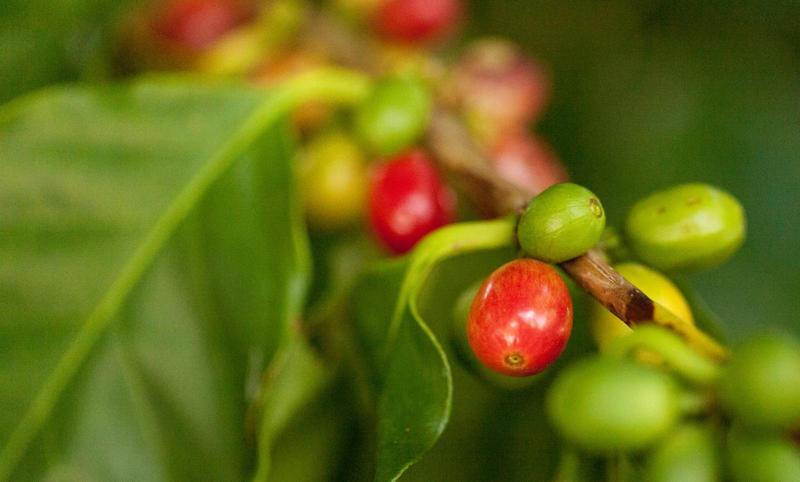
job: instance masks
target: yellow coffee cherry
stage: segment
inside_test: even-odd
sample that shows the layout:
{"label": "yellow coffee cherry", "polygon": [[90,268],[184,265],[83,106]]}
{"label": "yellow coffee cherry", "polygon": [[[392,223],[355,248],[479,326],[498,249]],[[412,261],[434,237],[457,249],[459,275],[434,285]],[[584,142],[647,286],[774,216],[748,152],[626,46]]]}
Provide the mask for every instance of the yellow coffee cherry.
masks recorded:
{"label": "yellow coffee cherry", "polygon": [[367,165],[363,153],[352,139],[340,132],[331,132],[318,136],[309,143],[302,154],[299,169],[299,180],[307,218],[311,226],[320,229],[335,229],[354,224],[360,220],[364,209],[367,180]]}
{"label": "yellow coffee cherry", "polygon": [[[616,265],[615,269],[624,277],[644,292],[647,296],[668,309],[674,314],[685,321],[694,322],[689,305],[681,292],[667,277],[656,271],[638,263],[627,262]],[[613,340],[631,333],[632,329],[596,301],[592,301],[590,321],[593,338],[602,352]]]}

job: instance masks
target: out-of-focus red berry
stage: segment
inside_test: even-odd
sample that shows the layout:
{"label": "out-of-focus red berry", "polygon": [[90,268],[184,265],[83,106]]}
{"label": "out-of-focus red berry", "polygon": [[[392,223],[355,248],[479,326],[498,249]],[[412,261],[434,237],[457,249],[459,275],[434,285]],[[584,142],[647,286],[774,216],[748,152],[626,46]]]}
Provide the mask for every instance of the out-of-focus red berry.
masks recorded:
{"label": "out-of-focus red berry", "polygon": [[153,21],[153,29],[162,39],[172,44],[177,48],[188,51],[200,51],[207,48],[226,34],[254,17],[255,11],[252,5],[243,1],[233,0],[172,0],[166,4]]}
{"label": "out-of-focus red berry", "polygon": [[551,81],[549,72],[542,66],[527,57],[513,44],[505,41],[492,39],[479,41],[472,45],[455,67],[447,94],[457,103],[464,113],[468,123],[485,145],[492,146],[504,137],[522,130],[526,123],[536,120],[542,113],[551,96]]}
{"label": "out-of-focus red berry", "polygon": [[424,236],[438,228],[454,221],[456,216],[456,203],[454,194],[443,182],[432,162],[422,150],[413,150],[399,155],[376,167],[371,174],[369,198],[369,214],[372,228],[379,239],[388,249],[397,254],[408,252]]}
{"label": "out-of-focus red berry", "polygon": [[394,41],[416,43],[439,39],[453,29],[461,14],[462,9],[461,0],[388,0],[379,7],[374,18],[375,29],[384,37]]}
{"label": "out-of-focus red berry", "polygon": [[573,312],[572,301],[567,287],[557,272],[549,265],[533,259],[517,259],[500,267],[489,276],[479,290],[470,309],[467,328],[469,344],[480,361],[493,370],[511,376],[528,376],[541,372],[556,360],[565,347],[571,333]]}
{"label": "out-of-focus red berry", "polygon": [[552,185],[568,181],[569,177],[566,170],[551,147],[543,139],[521,132],[516,135],[503,139],[492,152],[490,157],[495,167],[504,179],[527,191],[533,196],[540,193]]}

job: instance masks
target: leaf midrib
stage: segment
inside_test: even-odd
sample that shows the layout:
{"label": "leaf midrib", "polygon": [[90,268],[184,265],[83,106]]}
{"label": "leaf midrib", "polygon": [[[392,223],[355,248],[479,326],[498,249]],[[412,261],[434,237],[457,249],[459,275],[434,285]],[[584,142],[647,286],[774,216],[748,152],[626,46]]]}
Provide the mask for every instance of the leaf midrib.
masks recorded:
{"label": "leaf midrib", "polygon": [[[185,220],[209,189],[239,158],[258,137],[294,107],[305,102],[317,100],[352,104],[362,98],[368,90],[368,79],[360,74],[338,69],[322,69],[304,74],[280,86],[246,119],[230,140],[220,148],[179,193],[161,217],[154,224],[97,305],[84,322],[77,335],[50,374],[0,453],[0,481],[8,480],[30,444],[49,417],[61,396],[132,291],[180,225]],[[12,103],[10,113],[0,111],[0,119],[8,119],[21,112],[20,104]]]}

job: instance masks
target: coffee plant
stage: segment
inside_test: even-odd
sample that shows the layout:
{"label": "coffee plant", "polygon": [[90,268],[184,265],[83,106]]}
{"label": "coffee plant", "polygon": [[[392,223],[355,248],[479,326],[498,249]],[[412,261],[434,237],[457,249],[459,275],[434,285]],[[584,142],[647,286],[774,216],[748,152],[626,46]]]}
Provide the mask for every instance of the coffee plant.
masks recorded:
{"label": "coffee plant", "polygon": [[[686,280],[734,259],[748,232],[745,209],[731,191],[689,178],[639,198],[574,182],[539,124],[560,85],[551,68],[508,39],[473,35],[469,7],[460,0],[170,0],[109,3],[104,27],[75,43],[103,43],[78,63],[94,66],[92,82],[47,89],[10,100],[0,112],[0,481],[212,480],[297,481],[489,480],[703,482],[800,482],[800,344],[788,333],[763,329],[729,343],[717,318]],[[36,2],[17,7],[24,31],[26,8],[46,10]],[[628,174],[596,165],[604,176],[625,178]],[[49,15],[69,14],[57,5]]]}

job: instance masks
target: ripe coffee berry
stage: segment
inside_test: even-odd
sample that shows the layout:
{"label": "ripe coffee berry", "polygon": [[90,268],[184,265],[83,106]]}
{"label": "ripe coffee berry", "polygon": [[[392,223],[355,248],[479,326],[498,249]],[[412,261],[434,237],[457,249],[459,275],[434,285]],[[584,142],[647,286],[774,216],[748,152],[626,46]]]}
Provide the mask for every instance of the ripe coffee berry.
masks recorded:
{"label": "ripe coffee berry", "polygon": [[599,241],[605,227],[605,213],[599,199],[588,189],[573,183],[562,183],[550,187],[532,200],[520,218],[517,233],[521,248],[532,257],[554,263],[559,263],[581,255],[591,248]]}
{"label": "ripe coffee berry", "polygon": [[568,181],[569,177],[565,169],[552,149],[544,140],[521,131],[515,135],[506,138],[499,143],[492,152],[490,157],[496,169],[505,180],[529,192],[531,196],[537,195],[552,185]]}
{"label": "ripe coffee berry", "polygon": [[602,453],[611,453],[622,450],[635,450],[647,447],[669,432],[679,417],[679,390],[677,384],[665,373],[637,364],[630,360],[598,357],[583,360],[560,372],[548,393],[547,408],[550,419],[565,439],[588,451]]}
{"label": "ripe coffee berry", "polygon": [[376,167],[371,176],[369,194],[369,215],[372,228],[379,239],[388,249],[397,254],[406,253],[425,235],[438,228],[454,221],[456,217],[456,201],[453,192],[444,184],[432,162],[422,150],[414,150],[397,156]]}
{"label": "ripe coffee berry", "polygon": [[550,76],[544,68],[523,55],[514,44],[498,40],[483,40],[472,45],[454,69],[447,94],[462,110],[469,125],[485,146],[493,147],[504,138],[524,130],[525,124],[537,118],[542,112],[550,97]]}
{"label": "ripe coffee berry", "polygon": [[733,196],[726,192],[706,184],[695,183],[681,185],[655,193],[639,201],[631,208],[626,221],[627,240],[637,256],[646,263],[663,271],[678,270],[699,270],[714,266],[724,261],[736,251],[742,243],[745,235],[745,218],[743,208]]}
{"label": "ripe coffee berry", "polygon": [[538,377],[513,377],[502,374],[490,369],[478,360],[469,344],[467,330],[470,308],[483,282],[477,282],[465,290],[458,298],[453,308],[453,313],[450,326],[450,338],[454,350],[458,358],[462,363],[475,377],[493,387],[508,390],[514,390],[527,387],[536,381]]}
{"label": "ripe coffee berry", "polygon": [[431,108],[430,92],[424,82],[417,78],[396,76],[383,79],[376,84],[371,94],[357,109],[355,115],[355,132],[364,144],[374,153],[383,156],[395,154],[409,147],[417,141],[427,126]]}
{"label": "ripe coffee berry", "polygon": [[242,24],[253,18],[255,13],[253,7],[242,1],[234,0],[171,0],[154,21],[153,28],[158,35],[178,48],[190,51],[199,51],[209,47],[223,36]]}
{"label": "ripe coffee berry", "polygon": [[462,8],[461,0],[387,0],[378,10],[374,19],[375,29],[384,37],[390,40],[413,43],[435,40],[440,38],[453,29],[460,16]]}
{"label": "ripe coffee berry", "polygon": [[565,347],[571,333],[573,310],[572,301],[567,287],[557,272],[550,265],[531,259],[518,259],[501,266],[486,279],[479,290],[470,309],[467,330],[469,344],[477,357],[484,365],[500,373],[513,376],[528,376],[541,372],[556,360]]}

